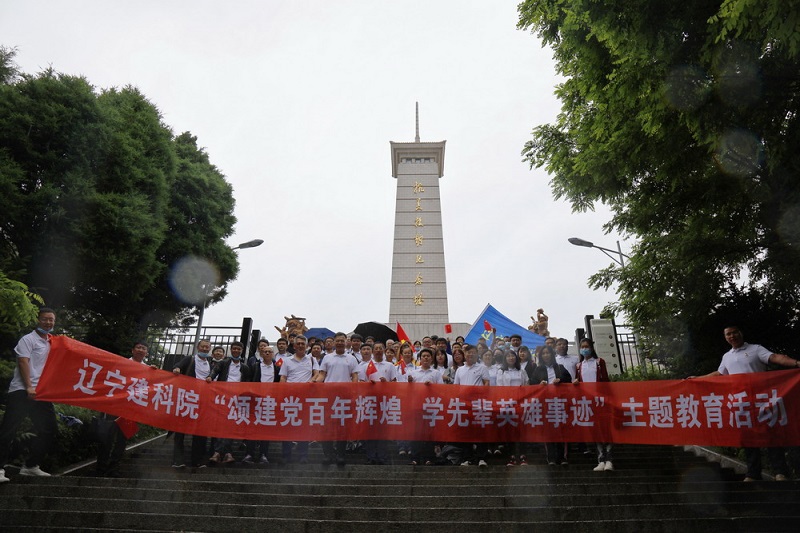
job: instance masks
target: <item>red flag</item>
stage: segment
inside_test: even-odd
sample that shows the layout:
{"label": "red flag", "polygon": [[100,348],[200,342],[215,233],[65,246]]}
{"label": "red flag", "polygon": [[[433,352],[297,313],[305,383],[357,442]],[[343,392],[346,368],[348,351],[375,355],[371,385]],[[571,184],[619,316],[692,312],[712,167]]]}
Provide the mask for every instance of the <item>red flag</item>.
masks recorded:
{"label": "red flag", "polygon": [[492,329],[492,327],[488,320],[484,320],[484,325],[485,331],[491,331]]}
{"label": "red flag", "polygon": [[375,365],[373,360],[370,360],[367,366],[365,373],[367,378],[371,380],[372,375],[377,373],[378,371],[376,366]]}
{"label": "red flag", "polygon": [[400,322],[396,322],[396,332],[398,337],[398,341],[402,343],[410,343],[410,340],[408,336],[399,323]]}
{"label": "red flag", "polygon": [[120,417],[118,417],[115,421],[117,425],[127,440],[133,437],[137,433],[139,429],[139,425],[134,421]]}
{"label": "red flag", "polygon": [[275,363],[275,365],[279,368],[281,368],[283,363],[283,358],[279,358]]}
{"label": "red flag", "polygon": [[406,373],[406,368],[407,366],[404,360],[404,359],[401,358],[398,364],[399,367],[402,374],[403,375],[407,374]]}

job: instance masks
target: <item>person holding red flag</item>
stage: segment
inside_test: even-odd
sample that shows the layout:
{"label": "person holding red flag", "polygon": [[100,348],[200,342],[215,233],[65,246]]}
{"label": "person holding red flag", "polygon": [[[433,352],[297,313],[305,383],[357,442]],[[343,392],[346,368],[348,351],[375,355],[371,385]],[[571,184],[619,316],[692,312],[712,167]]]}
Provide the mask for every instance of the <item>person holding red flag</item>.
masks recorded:
{"label": "person holding red flag", "polygon": [[[384,344],[381,342],[375,342],[372,349],[372,358],[368,363],[365,370],[366,380],[369,382],[397,382],[395,366],[391,363],[384,360]],[[372,465],[384,465],[389,462],[388,453],[388,444],[386,440],[368,440],[363,443],[367,459],[366,463]]]}

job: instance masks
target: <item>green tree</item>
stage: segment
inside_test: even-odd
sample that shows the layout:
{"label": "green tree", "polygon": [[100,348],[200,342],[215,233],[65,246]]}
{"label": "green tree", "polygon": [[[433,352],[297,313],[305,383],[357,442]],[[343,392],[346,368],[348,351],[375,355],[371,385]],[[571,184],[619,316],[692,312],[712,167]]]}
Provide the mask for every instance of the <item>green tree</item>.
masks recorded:
{"label": "green tree", "polygon": [[61,74],[49,69],[36,75],[20,74],[9,64],[14,55],[6,50],[0,59],[0,104],[0,209],[4,214],[0,227],[4,247],[0,265],[45,298],[48,305],[60,309],[59,321],[85,325],[84,339],[112,351],[126,350],[132,338],[151,323],[178,319],[186,321],[195,310],[195,302],[177,296],[168,283],[172,267],[183,256],[201,256],[218,267],[219,298],[223,296],[225,284],[237,274],[236,256],[223,242],[232,232],[234,222],[232,189],[189,133],[176,137],[162,121],[159,110],[134,87],[98,91],[83,78]]}
{"label": "green tree", "polygon": [[[771,326],[770,333],[784,337],[798,324],[800,293],[800,206],[798,126],[800,7],[775,0],[737,0],[678,3],[661,0],[529,0],[519,5],[519,28],[531,30],[553,49],[558,71],[565,79],[555,90],[563,105],[555,123],[536,127],[522,154],[532,166],[543,167],[551,174],[554,196],[569,200],[576,211],[591,209],[597,202],[607,204],[614,214],[604,229],[630,237],[636,242],[626,268],[611,266],[589,279],[594,288],[618,285],[619,300],[613,307],[624,312],[656,355],[693,366],[719,358],[720,317],[742,316],[747,310],[733,300],[780,302],[779,330]],[[766,331],[762,321],[742,324],[752,341]]]}

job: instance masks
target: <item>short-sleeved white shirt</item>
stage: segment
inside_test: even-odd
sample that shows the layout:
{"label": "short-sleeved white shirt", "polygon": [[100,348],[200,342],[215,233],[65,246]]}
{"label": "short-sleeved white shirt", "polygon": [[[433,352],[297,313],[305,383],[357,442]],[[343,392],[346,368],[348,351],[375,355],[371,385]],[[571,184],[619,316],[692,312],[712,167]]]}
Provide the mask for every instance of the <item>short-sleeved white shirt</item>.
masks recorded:
{"label": "short-sleeved white shirt", "polygon": [[241,362],[231,361],[228,371],[228,375],[227,380],[229,382],[241,382],[242,380]]}
{"label": "short-sleeved white shirt", "polygon": [[599,369],[599,360],[593,357],[589,357],[580,363],[581,373],[581,381],[589,383],[593,383],[597,382],[598,373]]}
{"label": "short-sleeved white shirt", "polygon": [[510,368],[507,370],[498,369],[497,376],[496,385],[501,386],[520,386],[528,383],[528,376],[524,370],[518,370],[514,368]]}
{"label": "short-sleeved white shirt", "polygon": [[213,363],[211,359],[207,359],[203,358],[196,354],[194,355],[195,369],[195,377],[198,379],[204,380],[210,375],[211,367]]}
{"label": "short-sleeved white shirt", "polygon": [[366,367],[367,367],[370,360],[366,360],[368,361],[363,361],[359,362],[357,367],[358,377],[359,381],[365,381],[367,380],[366,375]]}
{"label": "short-sleeved white shirt", "polygon": [[[49,339],[49,335],[45,338],[40,337],[38,333],[34,330],[22,337],[18,342],[15,348],[17,359],[24,358],[29,359],[30,369],[30,380],[32,387],[36,387],[48,357],[50,349]],[[19,371],[18,365],[15,369],[13,378],[9,386],[8,392],[13,392],[19,390],[27,390]]]}
{"label": "short-sleeved white shirt", "polygon": [[279,372],[279,376],[285,376],[288,383],[302,383],[309,382],[313,375],[313,371],[318,369],[318,363],[314,357],[309,354],[307,354],[299,362],[295,356],[285,358]]}
{"label": "short-sleeved white shirt", "polygon": [[454,384],[459,385],[483,385],[483,380],[490,381],[488,369],[483,363],[476,363],[470,366],[463,365],[457,369],[454,380]]}
{"label": "short-sleeved white shirt", "polygon": [[745,343],[738,348],[733,348],[724,354],[718,370],[721,375],[749,373],[766,371],[768,362],[772,352],[760,345]]}
{"label": "short-sleeved white shirt", "polygon": [[384,360],[384,361],[374,363],[377,370],[377,372],[368,377],[366,375],[366,366],[364,369],[366,381],[380,381],[381,376],[389,382],[395,380],[397,376],[395,367],[393,363]]}
{"label": "short-sleeved white shirt", "polygon": [[556,355],[555,358],[557,364],[561,364],[568,371],[573,381],[576,377],[576,371],[577,365],[580,361],[580,357],[576,355],[571,355],[567,354],[565,355]]}
{"label": "short-sleeved white shirt", "polygon": [[442,374],[439,370],[431,368],[425,370],[421,368],[417,368],[410,372],[410,374],[414,382],[419,383],[423,383],[444,384]]}
{"label": "short-sleeved white shirt", "polygon": [[258,363],[260,366],[260,383],[271,383],[275,381],[275,363],[274,361],[268,364],[266,364],[264,360],[259,358]]}
{"label": "short-sleeved white shirt", "polygon": [[408,382],[408,377],[412,375],[413,371],[417,369],[417,368],[412,360],[412,364],[406,364],[405,373],[403,371],[399,362],[395,364],[397,382]]}
{"label": "short-sleeved white shirt", "polygon": [[323,359],[320,370],[326,373],[325,382],[348,382],[352,381],[352,374],[358,371],[358,364],[353,356],[344,353],[340,355],[335,354],[327,354]]}

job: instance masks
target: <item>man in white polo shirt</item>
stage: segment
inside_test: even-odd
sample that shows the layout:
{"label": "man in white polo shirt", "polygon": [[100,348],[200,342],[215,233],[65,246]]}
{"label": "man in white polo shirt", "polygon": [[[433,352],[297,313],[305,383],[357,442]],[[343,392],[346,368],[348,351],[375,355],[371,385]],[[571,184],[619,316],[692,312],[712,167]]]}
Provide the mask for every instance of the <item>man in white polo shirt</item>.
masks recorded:
{"label": "man in white polo shirt", "polygon": [[[341,332],[337,332],[334,337],[334,351],[323,358],[316,381],[327,383],[358,382],[358,364],[353,356],[345,353],[346,345],[346,335]],[[327,441],[322,443],[325,457],[323,464],[330,464],[334,461],[340,466],[344,466],[346,462],[345,455],[347,443],[345,439],[334,442]]]}
{"label": "man in white polo shirt", "polygon": [[[305,383],[312,382],[316,377],[318,373],[318,362],[314,356],[306,353],[307,341],[306,337],[302,335],[297,335],[294,339],[294,356],[284,359],[280,369],[280,383]],[[307,462],[309,442],[297,442],[296,450],[299,463],[304,464]],[[291,441],[285,441],[282,445],[282,457],[284,462],[289,463],[292,461],[292,454],[294,443]]]}
{"label": "man in white polo shirt", "polygon": [[55,411],[52,402],[35,401],[37,384],[48,357],[50,349],[49,338],[55,323],[55,313],[53,309],[43,307],[39,310],[36,329],[21,338],[15,348],[16,364],[13,377],[8,390],[6,411],[0,429],[0,483],[8,482],[3,466],[8,462],[11,444],[19,426],[26,417],[32,421],[35,436],[31,442],[31,452],[20,472],[23,476],[51,476],[40,468],[39,464],[48,450],[56,431]]}
{"label": "man in white polo shirt", "polygon": [[[396,382],[397,379],[395,366],[390,362],[384,360],[384,343],[377,341],[373,344],[372,351],[372,358],[371,362],[375,369],[372,373],[369,368],[370,362],[368,362],[364,372],[365,381],[370,382]],[[364,447],[368,464],[373,465],[384,465],[389,462],[388,453],[388,444],[386,440],[365,440]]]}
{"label": "man in white polo shirt", "polygon": [[[471,345],[465,344],[463,348],[465,356],[465,364],[457,369],[454,379],[454,385],[489,386],[489,379],[488,368],[483,364],[477,363],[477,348]],[[488,443],[468,443],[465,444],[467,451],[465,460],[460,465],[467,466],[477,463],[479,467],[484,467],[488,466],[485,460],[488,450]]]}
{"label": "man in white polo shirt", "polygon": [[[731,326],[724,329],[725,339],[732,348],[724,354],[718,370],[712,372],[702,377],[760,372],[766,371],[769,363],[789,368],[800,368],[800,361],[794,359],[785,355],[774,353],[760,345],[746,343],[740,330],[737,326]],[[784,448],[774,447],[767,449],[770,462],[775,473],[775,480],[784,481],[788,479],[788,469],[785,458]],[[760,448],[744,447],[747,463],[747,474],[743,481],[752,481],[761,479],[761,455]]]}

